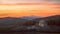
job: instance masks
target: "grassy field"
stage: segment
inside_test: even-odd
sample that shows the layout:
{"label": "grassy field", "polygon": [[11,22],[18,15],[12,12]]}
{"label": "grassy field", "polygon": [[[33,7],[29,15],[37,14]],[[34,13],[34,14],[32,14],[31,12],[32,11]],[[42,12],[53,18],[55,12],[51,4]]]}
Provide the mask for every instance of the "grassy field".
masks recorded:
{"label": "grassy field", "polygon": [[10,32],[8,33],[0,33],[1,34],[60,34],[60,33],[49,33],[37,32]]}
{"label": "grassy field", "polygon": [[46,32],[34,31],[1,31],[0,34],[60,34],[59,32]]}

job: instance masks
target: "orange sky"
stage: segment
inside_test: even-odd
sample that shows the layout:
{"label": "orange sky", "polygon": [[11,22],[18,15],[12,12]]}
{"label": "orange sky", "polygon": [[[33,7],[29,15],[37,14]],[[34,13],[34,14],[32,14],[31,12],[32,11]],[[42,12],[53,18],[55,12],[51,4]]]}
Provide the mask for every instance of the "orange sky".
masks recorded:
{"label": "orange sky", "polygon": [[27,16],[35,15],[36,16],[49,16],[53,15],[60,14],[60,8],[57,7],[60,5],[50,4],[38,4],[34,3],[36,4],[26,4],[20,5],[22,4],[18,5],[0,5],[0,17],[6,17],[7,16],[14,17]]}

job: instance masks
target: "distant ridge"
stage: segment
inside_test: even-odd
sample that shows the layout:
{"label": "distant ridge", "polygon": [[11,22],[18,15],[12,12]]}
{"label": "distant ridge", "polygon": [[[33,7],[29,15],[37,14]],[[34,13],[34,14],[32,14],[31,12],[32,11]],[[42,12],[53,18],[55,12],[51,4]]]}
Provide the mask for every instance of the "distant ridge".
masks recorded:
{"label": "distant ridge", "polygon": [[38,16],[24,16],[22,17],[21,18],[21,19],[25,19],[30,20],[38,18],[42,18]]}

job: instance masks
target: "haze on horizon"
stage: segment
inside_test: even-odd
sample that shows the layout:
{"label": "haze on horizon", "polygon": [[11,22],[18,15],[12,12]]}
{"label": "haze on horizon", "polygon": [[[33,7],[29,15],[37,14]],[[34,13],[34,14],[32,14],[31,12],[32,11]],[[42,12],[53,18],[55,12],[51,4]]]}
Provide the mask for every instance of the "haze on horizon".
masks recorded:
{"label": "haze on horizon", "polygon": [[6,17],[7,16],[14,17],[27,16],[33,15],[38,16],[49,16],[53,15],[60,14],[60,0],[0,0],[0,17]]}

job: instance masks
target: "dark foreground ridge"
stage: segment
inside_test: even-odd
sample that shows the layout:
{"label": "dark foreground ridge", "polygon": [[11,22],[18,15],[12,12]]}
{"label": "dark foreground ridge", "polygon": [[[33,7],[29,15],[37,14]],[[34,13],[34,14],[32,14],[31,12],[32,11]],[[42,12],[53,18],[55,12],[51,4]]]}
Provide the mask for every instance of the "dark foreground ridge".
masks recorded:
{"label": "dark foreground ridge", "polygon": [[[60,15],[54,15],[56,16],[51,16],[47,17],[37,18],[30,20],[19,18],[5,17],[7,18],[0,18],[0,32],[56,32],[54,33],[59,32],[60,32]],[[32,17],[31,16],[31,18],[32,18]]]}

